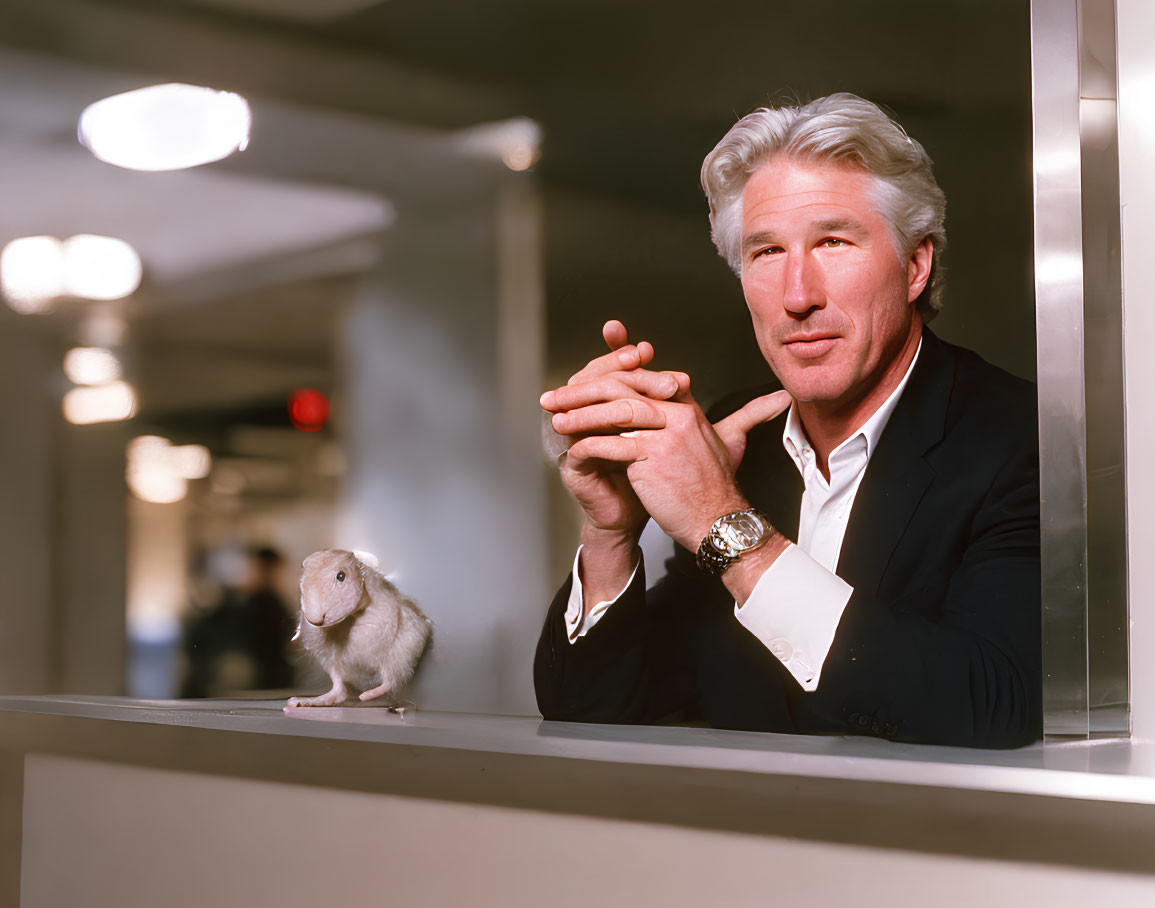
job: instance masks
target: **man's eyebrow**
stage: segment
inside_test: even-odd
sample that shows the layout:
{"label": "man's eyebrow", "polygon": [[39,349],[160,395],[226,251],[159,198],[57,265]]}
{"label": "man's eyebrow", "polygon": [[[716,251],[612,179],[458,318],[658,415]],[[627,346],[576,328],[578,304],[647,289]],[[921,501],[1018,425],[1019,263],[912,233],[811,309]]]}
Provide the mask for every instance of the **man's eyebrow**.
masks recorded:
{"label": "man's eyebrow", "polygon": [[743,249],[748,249],[755,246],[768,245],[776,244],[780,242],[777,234],[770,231],[761,231],[744,236],[742,243]]}
{"label": "man's eyebrow", "polygon": [[865,232],[866,228],[859,222],[849,218],[840,217],[816,221],[813,226],[820,232]]}
{"label": "man's eyebrow", "polygon": [[[846,232],[863,234],[867,232],[866,227],[859,221],[846,217],[836,217],[814,221],[811,226],[818,233],[833,233]],[[757,246],[780,244],[782,241],[776,233],[772,231],[764,230],[744,236],[742,242],[743,251]]]}

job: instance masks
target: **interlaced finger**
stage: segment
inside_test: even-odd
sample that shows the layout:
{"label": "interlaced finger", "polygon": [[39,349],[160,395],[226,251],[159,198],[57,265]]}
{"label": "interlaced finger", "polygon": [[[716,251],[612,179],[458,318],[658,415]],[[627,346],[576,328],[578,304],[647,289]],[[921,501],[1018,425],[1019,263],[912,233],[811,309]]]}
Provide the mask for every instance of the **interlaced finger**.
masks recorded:
{"label": "interlaced finger", "polygon": [[627,344],[592,360],[582,369],[571,377],[568,383],[572,384],[621,370],[630,370],[646,366],[653,360],[654,350],[651,344],[644,341],[636,345]]}
{"label": "interlaced finger", "polygon": [[627,372],[619,372],[564,386],[544,393],[540,399],[541,406],[547,410],[560,411],[623,398],[648,398],[656,400],[664,400],[678,397],[683,387],[688,388],[688,378],[682,373],[657,372],[644,369],[638,369]]}
{"label": "interlaced finger", "polygon": [[622,399],[603,403],[599,403],[558,413],[553,416],[552,425],[557,432],[568,435],[613,433],[625,429],[662,429],[667,425],[666,415],[661,407],[643,399]]}
{"label": "interlaced finger", "polygon": [[567,454],[567,465],[574,469],[579,469],[590,460],[598,460],[622,463],[632,463],[644,459],[639,437],[625,437],[618,435],[602,435],[583,438],[572,445]]}
{"label": "interlaced finger", "polygon": [[616,319],[610,319],[603,325],[602,334],[604,339],[610,350],[617,350],[628,343],[628,333],[623,323]]}

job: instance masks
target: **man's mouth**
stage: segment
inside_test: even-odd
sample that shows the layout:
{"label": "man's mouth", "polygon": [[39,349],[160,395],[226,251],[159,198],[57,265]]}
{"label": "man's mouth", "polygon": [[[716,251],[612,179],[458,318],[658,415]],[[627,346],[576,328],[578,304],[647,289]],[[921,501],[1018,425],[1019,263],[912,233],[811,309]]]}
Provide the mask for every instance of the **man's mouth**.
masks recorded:
{"label": "man's mouth", "polygon": [[818,335],[804,336],[800,335],[785,340],[783,345],[792,355],[800,359],[814,359],[822,356],[831,350],[839,338],[835,335]]}

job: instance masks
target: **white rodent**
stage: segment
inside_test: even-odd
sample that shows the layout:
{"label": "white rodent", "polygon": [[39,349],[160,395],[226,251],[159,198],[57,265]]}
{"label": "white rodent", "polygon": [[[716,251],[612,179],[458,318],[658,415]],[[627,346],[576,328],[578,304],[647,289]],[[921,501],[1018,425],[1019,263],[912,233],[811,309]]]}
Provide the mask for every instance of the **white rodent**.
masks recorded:
{"label": "white rodent", "polygon": [[368,559],[342,549],[327,549],[312,554],[302,562],[300,619],[294,640],[299,639],[306,651],[313,655],[332,680],[332,689],[316,697],[292,697],[287,701],[286,711],[293,707],[334,706],[345,702],[358,689],[361,702],[386,697],[386,704],[394,708],[402,705],[397,695],[413,673],[432,636],[432,623],[413,600],[401,594]]}

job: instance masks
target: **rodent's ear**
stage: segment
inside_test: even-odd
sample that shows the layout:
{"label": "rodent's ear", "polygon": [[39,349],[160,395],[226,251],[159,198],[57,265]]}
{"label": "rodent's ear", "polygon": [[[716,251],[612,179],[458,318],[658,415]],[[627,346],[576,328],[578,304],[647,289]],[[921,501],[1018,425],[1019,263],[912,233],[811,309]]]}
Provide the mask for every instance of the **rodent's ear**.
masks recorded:
{"label": "rodent's ear", "polygon": [[354,557],[364,565],[374,570],[379,570],[379,561],[377,557],[371,553],[366,551],[354,550],[352,553]]}
{"label": "rodent's ear", "polygon": [[321,550],[308,556],[302,561],[301,566],[303,569],[308,570],[323,560],[330,550]]}

